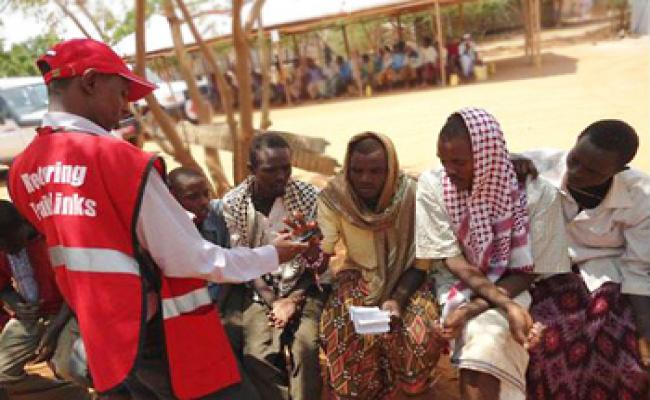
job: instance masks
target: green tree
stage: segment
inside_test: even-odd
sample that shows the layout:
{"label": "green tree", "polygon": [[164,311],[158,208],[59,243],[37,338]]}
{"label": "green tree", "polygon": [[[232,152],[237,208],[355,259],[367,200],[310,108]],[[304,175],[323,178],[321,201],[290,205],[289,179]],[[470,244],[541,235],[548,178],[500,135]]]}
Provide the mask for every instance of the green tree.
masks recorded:
{"label": "green tree", "polygon": [[[39,75],[39,72],[35,64],[35,60],[60,39],[53,33],[48,33],[31,39],[23,43],[12,45],[8,51],[0,51],[0,77]],[[0,39],[0,49],[5,47]]]}

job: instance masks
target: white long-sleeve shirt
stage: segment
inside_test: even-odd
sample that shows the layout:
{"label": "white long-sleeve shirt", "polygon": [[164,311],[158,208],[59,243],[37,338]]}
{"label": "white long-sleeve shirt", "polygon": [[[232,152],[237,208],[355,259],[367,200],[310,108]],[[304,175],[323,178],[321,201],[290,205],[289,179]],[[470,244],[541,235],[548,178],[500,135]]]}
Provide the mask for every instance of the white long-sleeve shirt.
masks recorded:
{"label": "white long-sleeve shirt", "polygon": [[607,194],[600,204],[592,209],[581,209],[566,187],[566,162],[567,152],[557,150],[546,149],[522,153],[534,162],[540,174],[553,183],[560,191],[568,236],[569,252],[573,263],[577,265],[589,290],[595,290],[607,282],[621,283],[621,293],[650,296],[650,176],[632,169],[623,171],[615,175]]}
{"label": "white long-sleeve shirt", "polygon": [[[279,261],[276,249],[271,245],[259,247],[254,249],[242,248],[225,249],[204,240],[183,209],[173,197],[158,174],[153,170],[147,178],[136,226],[136,236],[143,248],[148,251],[165,276],[198,278],[218,282],[239,282],[248,281],[278,269]],[[49,112],[43,118],[42,125],[69,130],[86,132],[98,135],[112,135],[108,131],[88,120],[77,115],[61,112]]]}

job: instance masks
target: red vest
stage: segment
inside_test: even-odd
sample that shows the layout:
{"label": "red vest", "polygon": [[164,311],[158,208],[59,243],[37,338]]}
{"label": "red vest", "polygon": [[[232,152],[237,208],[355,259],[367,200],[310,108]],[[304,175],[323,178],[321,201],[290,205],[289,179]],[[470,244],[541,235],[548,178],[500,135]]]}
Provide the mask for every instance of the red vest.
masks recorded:
{"label": "red vest", "polygon": [[[101,392],[111,391],[121,385],[137,365],[138,356],[142,347],[147,305],[144,289],[146,269],[135,232],[138,213],[147,176],[154,165],[162,173],[164,168],[160,160],[119,139],[76,132],[53,132],[51,128],[41,128],[36,138],[14,162],[9,175],[10,194],[19,211],[45,236],[57,282],[64,297],[77,316],[95,388]],[[237,366],[217,313],[211,302],[204,281],[196,279],[172,278],[161,276],[159,308],[162,312],[171,380],[175,395],[183,400],[208,395],[240,381]]]}

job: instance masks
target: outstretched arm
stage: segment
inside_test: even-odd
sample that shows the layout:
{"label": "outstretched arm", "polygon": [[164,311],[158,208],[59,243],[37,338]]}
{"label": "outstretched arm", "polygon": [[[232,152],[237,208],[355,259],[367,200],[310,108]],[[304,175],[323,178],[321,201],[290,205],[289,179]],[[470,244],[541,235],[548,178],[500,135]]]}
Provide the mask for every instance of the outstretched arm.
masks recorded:
{"label": "outstretched arm", "polygon": [[273,244],[252,249],[244,248],[223,249],[203,239],[194,225],[187,217],[186,212],[171,195],[158,174],[153,172],[148,175],[136,228],[136,235],[142,247],[148,251],[153,259],[166,276],[175,277],[192,277],[217,282],[245,282],[277,270],[280,263],[288,261],[307,248],[306,244],[292,242],[287,235],[281,235]]}

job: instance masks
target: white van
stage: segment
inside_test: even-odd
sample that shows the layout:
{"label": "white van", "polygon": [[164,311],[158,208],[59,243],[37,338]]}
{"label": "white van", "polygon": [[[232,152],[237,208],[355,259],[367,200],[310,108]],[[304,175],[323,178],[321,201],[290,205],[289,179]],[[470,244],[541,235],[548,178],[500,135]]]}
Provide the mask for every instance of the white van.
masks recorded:
{"label": "white van", "polygon": [[0,78],[0,164],[7,164],[29,144],[35,135],[35,128],[40,125],[42,117],[46,113],[48,104],[47,90],[42,77],[18,77],[14,78]]}

